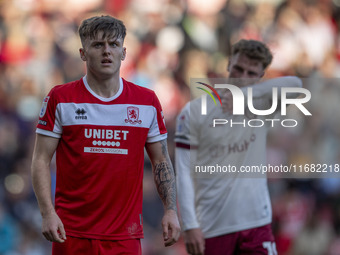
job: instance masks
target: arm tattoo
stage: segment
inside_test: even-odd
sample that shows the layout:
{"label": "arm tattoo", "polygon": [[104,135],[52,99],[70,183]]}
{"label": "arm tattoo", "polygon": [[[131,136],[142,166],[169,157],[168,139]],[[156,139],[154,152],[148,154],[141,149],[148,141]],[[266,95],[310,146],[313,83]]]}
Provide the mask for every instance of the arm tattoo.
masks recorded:
{"label": "arm tattoo", "polygon": [[163,161],[154,165],[154,178],[159,195],[162,200],[166,210],[171,209],[177,211],[176,204],[176,189],[174,171],[171,163],[168,156],[166,140],[161,141],[162,147],[162,153],[166,161]]}

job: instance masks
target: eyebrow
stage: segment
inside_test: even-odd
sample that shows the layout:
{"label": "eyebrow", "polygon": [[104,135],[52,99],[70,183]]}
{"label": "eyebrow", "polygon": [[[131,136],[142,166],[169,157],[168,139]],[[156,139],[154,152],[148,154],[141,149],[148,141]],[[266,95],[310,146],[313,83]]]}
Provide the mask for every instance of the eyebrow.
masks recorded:
{"label": "eyebrow", "polygon": [[107,41],[110,42],[115,42],[120,43],[120,40],[119,42],[118,38],[111,39],[109,38],[107,39],[94,39],[92,43],[99,43]]}

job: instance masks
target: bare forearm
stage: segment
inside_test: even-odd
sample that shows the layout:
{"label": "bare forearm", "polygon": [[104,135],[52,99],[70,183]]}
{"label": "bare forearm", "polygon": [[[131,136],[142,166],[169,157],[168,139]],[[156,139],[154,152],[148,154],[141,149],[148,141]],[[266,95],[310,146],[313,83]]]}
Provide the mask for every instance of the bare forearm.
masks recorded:
{"label": "bare forearm", "polygon": [[176,185],[174,171],[173,167],[170,160],[167,148],[167,140],[163,140],[152,144],[147,144],[147,150],[152,163],[153,167],[154,180],[160,197],[166,210],[173,210],[177,212],[176,201]]}
{"label": "bare forearm", "polygon": [[32,181],[33,187],[39,206],[42,216],[43,216],[51,212],[54,212],[54,207],[52,202],[51,193],[51,176],[49,166],[42,162],[35,160],[33,160],[31,172],[32,174]]}
{"label": "bare forearm", "polygon": [[174,171],[168,154],[167,147],[167,143],[166,139],[160,141],[146,144],[146,149],[152,163],[153,168],[154,180],[160,197],[163,203],[165,210],[164,215],[162,220],[162,224],[164,243],[165,246],[170,246],[175,243],[178,239],[180,235],[180,226],[178,220],[177,214],[176,199],[176,187]]}
{"label": "bare forearm", "polygon": [[159,195],[162,200],[163,203],[166,210],[173,210],[177,211],[176,202],[176,188],[174,172],[172,165],[170,161],[171,160],[167,160],[156,164],[154,166],[154,178],[155,182]]}

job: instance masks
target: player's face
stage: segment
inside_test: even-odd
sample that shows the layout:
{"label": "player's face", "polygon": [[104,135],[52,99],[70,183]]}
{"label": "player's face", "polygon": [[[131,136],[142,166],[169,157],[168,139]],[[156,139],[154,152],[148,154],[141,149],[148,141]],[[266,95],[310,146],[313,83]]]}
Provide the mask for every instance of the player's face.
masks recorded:
{"label": "player's face", "polygon": [[236,83],[234,84],[238,86],[242,87],[250,85],[256,83],[264,74],[264,70],[263,65],[259,60],[253,59],[250,58],[243,54],[237,53],[236,55],[232,56],[229,62],[228,66],[229,76],[231,78],[235,78],[231,81]]}
{"label": "player's face", "polygon": [[117,74],[119,75],[120,65],[121,67],[121,61],[125,59],[126,53],[126,49],[123,45],[123,38],[104,37],[106,38],[102,38],[103,32],[99,31],[95,39],[87,39],[84,44],[84,48],[80,49],[80,55],[83,61],[86,61],[87,72],[105,79],[105,78],[109,78]]}

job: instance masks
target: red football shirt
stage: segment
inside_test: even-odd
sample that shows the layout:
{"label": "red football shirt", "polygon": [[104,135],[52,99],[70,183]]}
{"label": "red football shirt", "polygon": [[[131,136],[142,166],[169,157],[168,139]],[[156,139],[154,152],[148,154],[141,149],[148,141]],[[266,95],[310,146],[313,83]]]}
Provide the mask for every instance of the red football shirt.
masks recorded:
{"label": "red football shirt", "polygon": [[68,235],[78,237],[109,240],[120,240],[134,238],[143,238],[142,215],[142,189],[144,158],[144,147],[146,142],[156,142],[167,138],[161,106],[154,92],[121,79],[120,88],[116,95],[111,98],[104,98],[95,94],[88,85],[85,76],[83,79],[54,87],[44,99],[36,132],[45,135],[60,139],[56,152],[57,174],[55,201],[56,210],[63,223]]}

